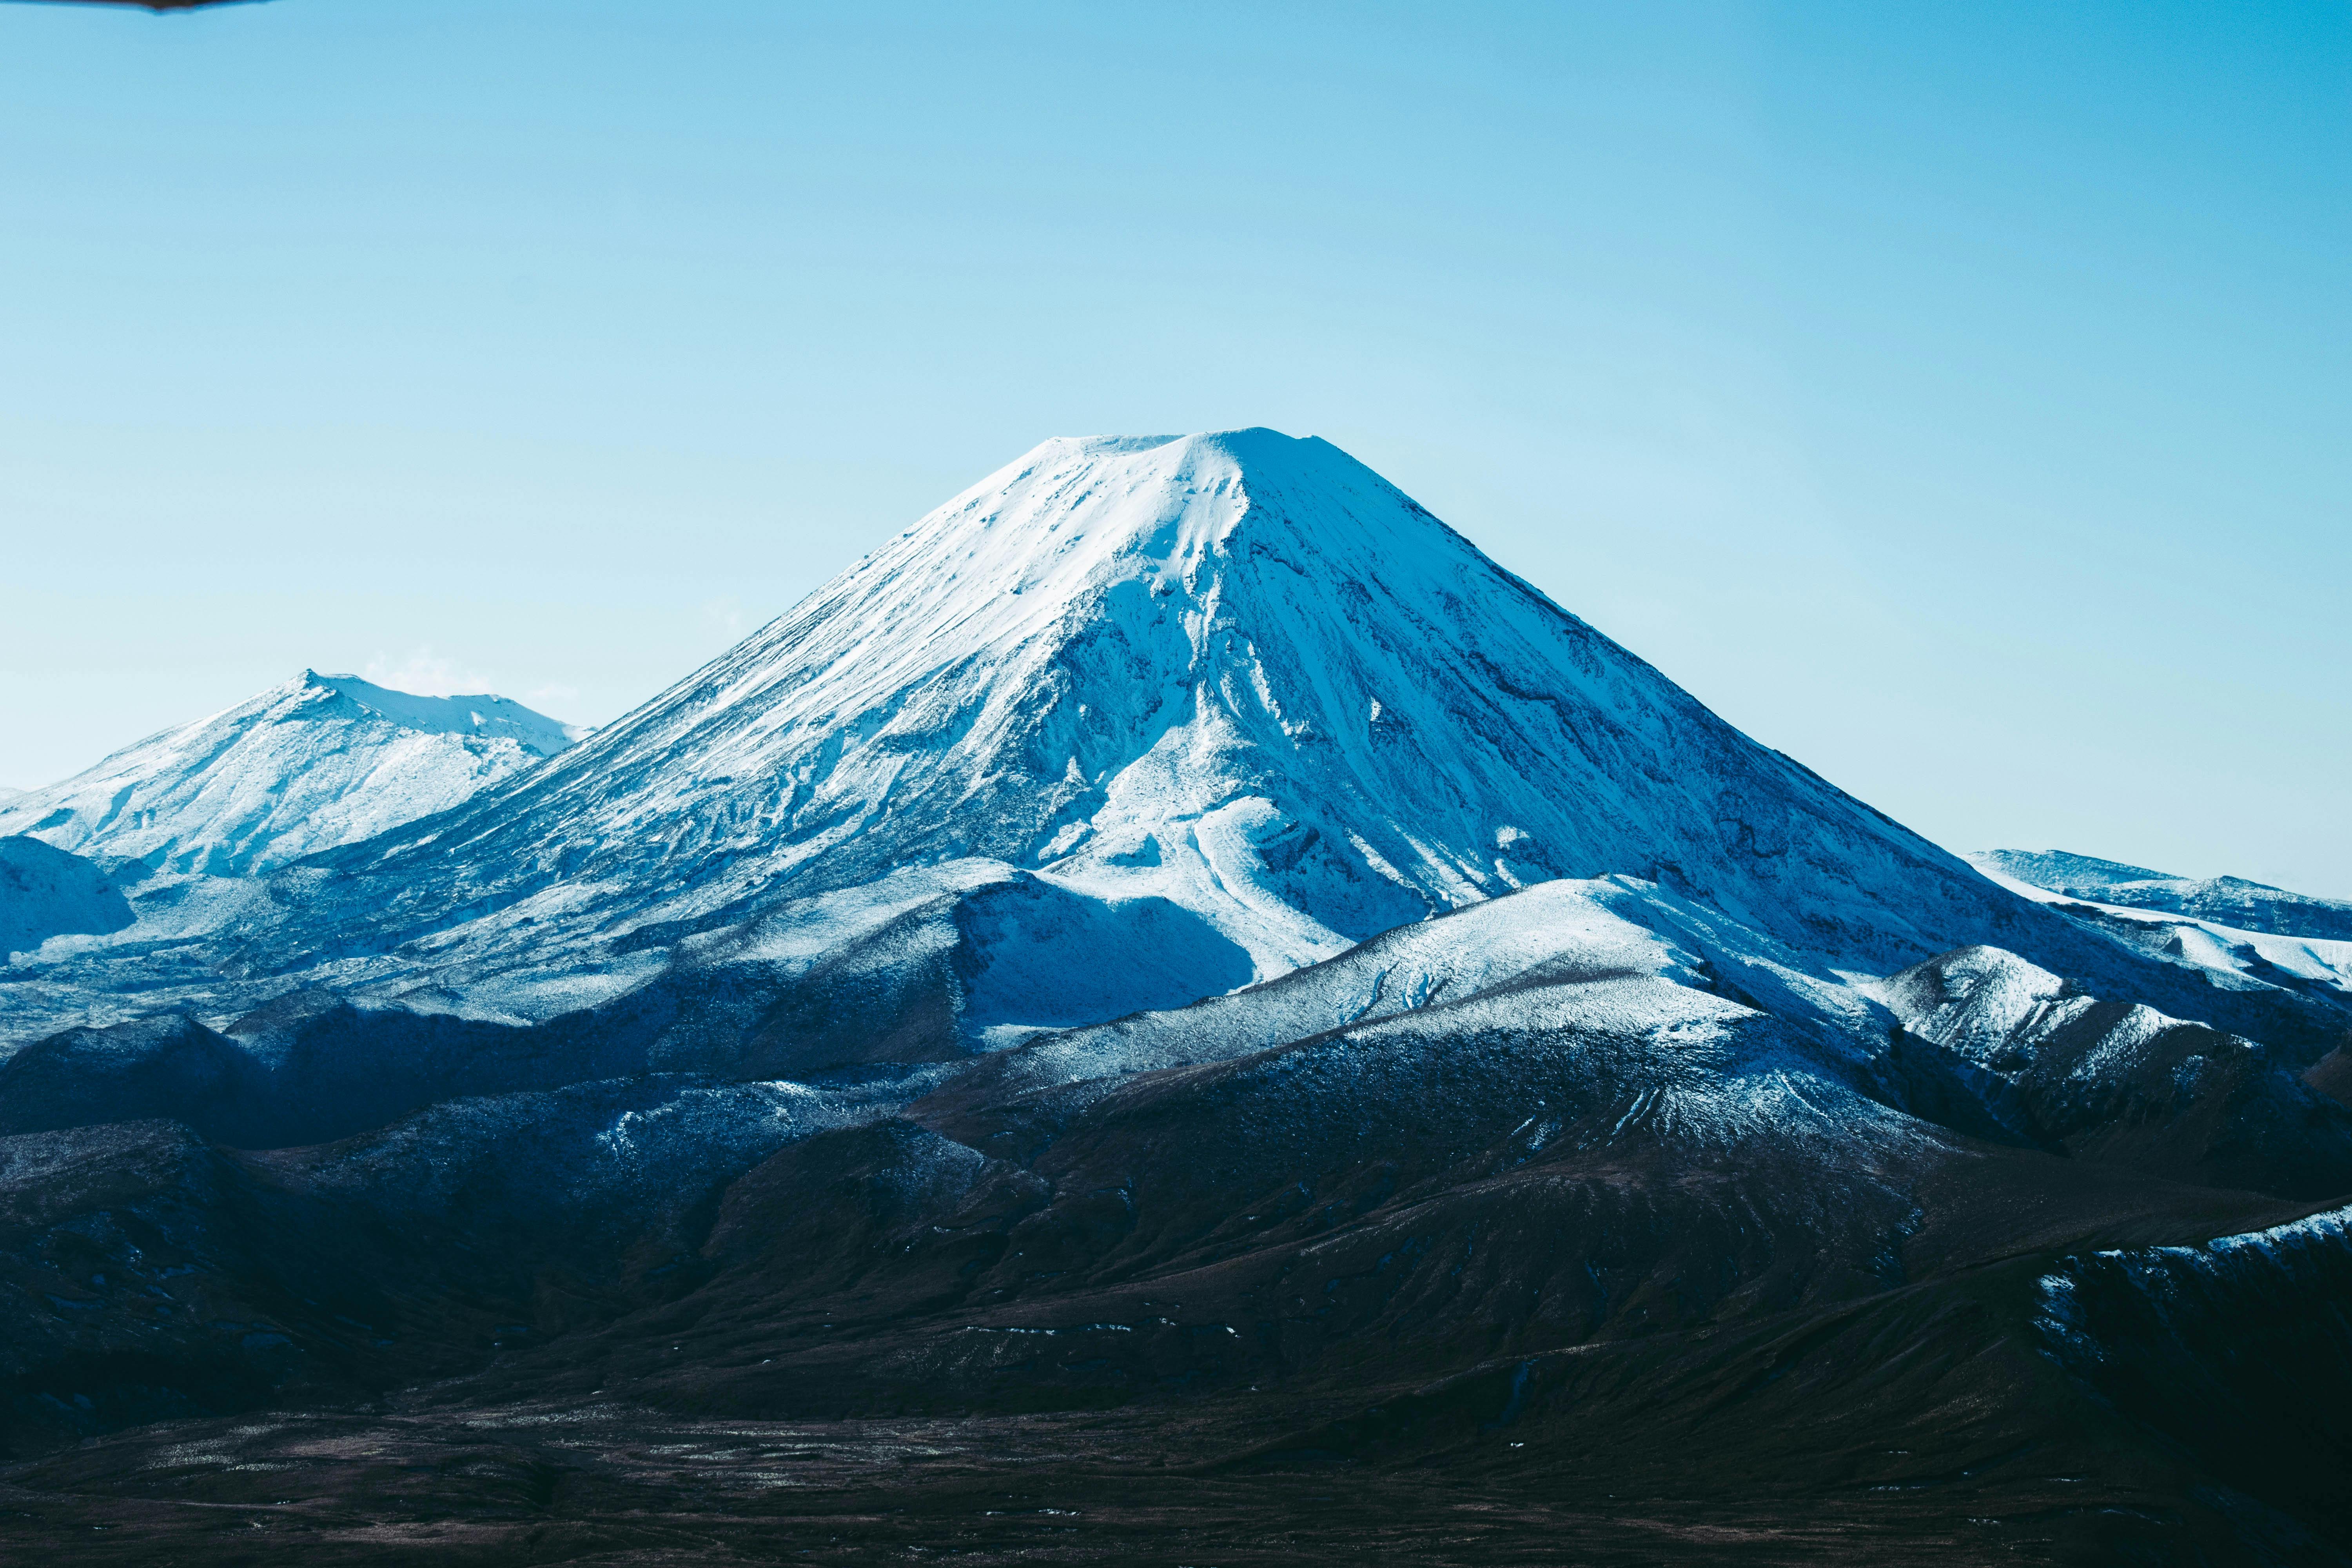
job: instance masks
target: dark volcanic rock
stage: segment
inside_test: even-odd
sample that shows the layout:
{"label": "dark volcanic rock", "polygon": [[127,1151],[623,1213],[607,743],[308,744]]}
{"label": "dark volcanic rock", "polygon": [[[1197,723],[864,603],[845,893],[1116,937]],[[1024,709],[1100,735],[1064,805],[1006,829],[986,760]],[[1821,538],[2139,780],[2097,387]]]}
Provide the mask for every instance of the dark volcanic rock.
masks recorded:
{"label": "dark volcanic rock", "polygon": [[[173,1123],[151,1121],[0,1138],[0,1286],[9,1331],[0,1342],[6,1405],[0,1451],[18,1452],[138,1422],[251,1406],[296,1386],[320,1393],[312,1354],[296,1343],[296,1325],[310,1313],[282,1292],[253,1243],[247,1182],[234,1161]],[[348,1396],[356,1389],[329,1375],[331,1392]]]}

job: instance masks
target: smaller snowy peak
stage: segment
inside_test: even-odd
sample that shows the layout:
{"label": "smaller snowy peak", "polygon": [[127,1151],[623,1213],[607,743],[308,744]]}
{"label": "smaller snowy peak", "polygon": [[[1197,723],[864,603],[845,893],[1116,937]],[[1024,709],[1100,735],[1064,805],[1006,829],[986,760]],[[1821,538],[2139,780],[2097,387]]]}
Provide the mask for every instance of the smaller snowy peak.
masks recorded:
{"label": "smaller snowy peak", "polygon": [[2075,899],[2208,921],[2242,931],[2333,942],[2352,941],[2352,902],[2305,895],[2234,877],[2193,879],[2063,851],[2032,852],[2002,849],[1975,853],[1967,858],[1979,868],[2011,881]]}
{"label": "smaller snowy peak", "polygon": [[1973,944],[1937,957],[1889,979],[1883,998],[1905,1026],[1982,1064],[1994,1061],[2013,1040],[2042,1037],[2091,1005],[2095,1000],[2059,976],[2004,950]]}
{"label": "smaller snowy peak", "polygon": [[0,837],[26,836],[77,855],[179,873],[236,875],[259,871],[450,808],[569,745],[582,732],[495,693],[433,698],[395,690],[352,677],[308,671],[222,712],[150,736],[60,784],[0,800]]}

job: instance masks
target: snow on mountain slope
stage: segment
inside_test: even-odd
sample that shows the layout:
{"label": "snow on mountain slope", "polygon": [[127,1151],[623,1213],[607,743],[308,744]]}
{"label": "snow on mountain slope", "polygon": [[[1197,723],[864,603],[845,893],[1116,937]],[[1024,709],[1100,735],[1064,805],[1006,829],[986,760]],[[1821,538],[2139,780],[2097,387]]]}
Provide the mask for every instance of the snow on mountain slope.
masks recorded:
{"label": "snow on mountain slope", "polygon": [[[2135,901],[2147,891],[2212,886],[2174,879],[2108,878],[2074,867],[2061,867],[2067,887],[2056,890],[2005,868],[2024,863],[2024,868],[2052,876],[2052,861],[2082,861],[2124,873],[2140,870],[2057,852],[2043,857],[1998,850],[1971,857],[1987,876],[2031,900],[2060,907],[2148,953],[2208,974],[2214,984],[2235,989],[2258,984],[2303,992],[2352,1010],[2352,941],[2244,927]],[[2328,910],[2328,902],[2284,893],[2281,898]]]}
{"label": "snow on mountain slope", "polygon": [[966,491],[702,670],[547,765],[452,816],[355,846],[334,860],[352,883],[318,908],[340,930],[365,917],[393,942],[429,935],[432,963],[543,975],[562,943],[594,933],[630,951],[915,866],[979,858],[1026,869],[1096,900],[1160,899],[1198,915],[1270,977],[1379,931],[1553,877],[1622,873],[1657,881],[1779,936],[1882,973],[1987,928],[2016,905],[1955,859],[1722,722],[1655,670],[1512,576],[1377,475],[1328,443],[1257,429],[1191,437],[1051,440]]}
{"label": "snow on mountain slope", "polygon": [[2336,942],[2352,942],[2352,902],[2305,895],[2234,877],[2191,879],[2062,851],[2036,852],[1992,849],[1966,857],[1990,874],[2046,890],[2110,905],[2178,914],[2244,931]]}
{"label": "snow on mountain slope", "polygon": [[1040,1038],[995,1058],[983,1079],[1013,1090],[1095,1081],[1229,1058],[1333,1029],[1546,987],[1642,978],[1705,993],[1726,991],[1792,1024],[1821,1046],[1824,1061],[1857,1061],[1875,1048],[1884,1036],[1884,1020],[1854,989],[1803,973],[1803,960],[1761,936],[1650,883],[1613,879],[1554,880],[1381,934],[1341,955],[1253,987],[1172,1011],[1150,1011]]}
{"label": "snow on mountain slope", "polygon": [[[2139,1004],[2105,1005],[2059,977],[2000,949],[1974,947],[1947,954],[1897,976],[1886,986],[1889,1004],[1907,1027],[1983,1067],[2008,1071],[2023,1070],[2053,1039],[2074,1037],[2079,1055],[2070,1066],[2071,1076],[2093,1078],[2095,1064],[2133,1057],[2179,1021]],[[2081,1028],[2097,1014],[2095,1027]]]}
{"label": "snow on mountain slope", "polygon": [[1965,858],[1987,872],[2054,891],[2089,895],[2134,882],[2179,880],[2166,872],[2059,850],[2042,852],[1999,849],[1969,853]]}
{"label": "snow on mountain slope", "polygon": [[571,743],[575,732],[557,721],[494,694],[436,699],[392,690],[350,677],[306,672],[230,709],[141,741],[68,781],[0,802],[0,836],[26,835],[76,854],[185,874],[237,875],[258,871],[446,809]]}
{"label": "snow on mountain slope", "polygon": [[2214,1184],[2315,1197],[2339,1192],[2352,1160],[2352,1119],[2312,1084],[2293,1055],[2123,997],[2105,995],[2000,949],[1974,945],[1939,955],[1873,987],[1910,1035],[1893,1043],[1897,1061],[1924,1045],[1948,1055],[1954,1077],[2005,1131],[2023,1141],[2129,1165],[2174,1180],[2195,1169]]}

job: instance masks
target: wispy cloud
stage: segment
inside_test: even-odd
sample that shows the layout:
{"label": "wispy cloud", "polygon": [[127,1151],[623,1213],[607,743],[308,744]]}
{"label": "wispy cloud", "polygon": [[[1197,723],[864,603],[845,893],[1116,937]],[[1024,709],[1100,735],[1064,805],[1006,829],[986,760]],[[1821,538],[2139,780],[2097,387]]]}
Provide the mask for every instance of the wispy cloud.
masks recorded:
{"label": "wispy cloud", "polygon": [[493,692],[499,689],[490,676],[466,665],[455,658],[437,654],[429,644],[416,647],[398,662],[381,651],[362,669],[362,678],[377,685],[422,696],[444,697]]}
{"label": "wispy cloud", "polygon": [[705,625],[722,633],[731,641],[739,641],[751,627],[751,615],[740,599],[727,595],[709,601],[700,607]]}

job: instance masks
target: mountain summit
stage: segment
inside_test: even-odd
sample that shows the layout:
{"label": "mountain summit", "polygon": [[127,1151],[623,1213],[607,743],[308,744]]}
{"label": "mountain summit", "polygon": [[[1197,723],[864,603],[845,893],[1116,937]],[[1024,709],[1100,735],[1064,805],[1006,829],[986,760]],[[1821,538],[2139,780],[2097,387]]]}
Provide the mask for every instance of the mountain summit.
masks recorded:
{"label": "mountain summit", "polygon": [[60,784],[0,801],[0,836],[29,835],[68,852],[183,873],[238,875],[268,869],[323,848],[365,837],[414,817],[447,809],[486,786],[569,745],[578,731],[497,694],[425,698],[346,676],[307,671],[221,712],[150,736]]}
{"label": "mountain summit", "polygon": [[1246,955],[1245,977],[1278,974],[1402,923],[1556,877],[1630,873],[1863,965],[1896,968],[1983,927],[2007,900],[1959,862],[1730,728],[1655,670],[1496,564],[1381,477],[1326,441],[1252,429],[1194,436],[1052,439],[956,497],[719,659],[571,752],[452,815],[375,839],[339,858],[398,929],[446,930],[467,910],[492,912],[476,931],[520,963],[558,929],[708,930],[784,900],[836,893],[928,865],[1017,870],[1089,900],[1172,904]]}

